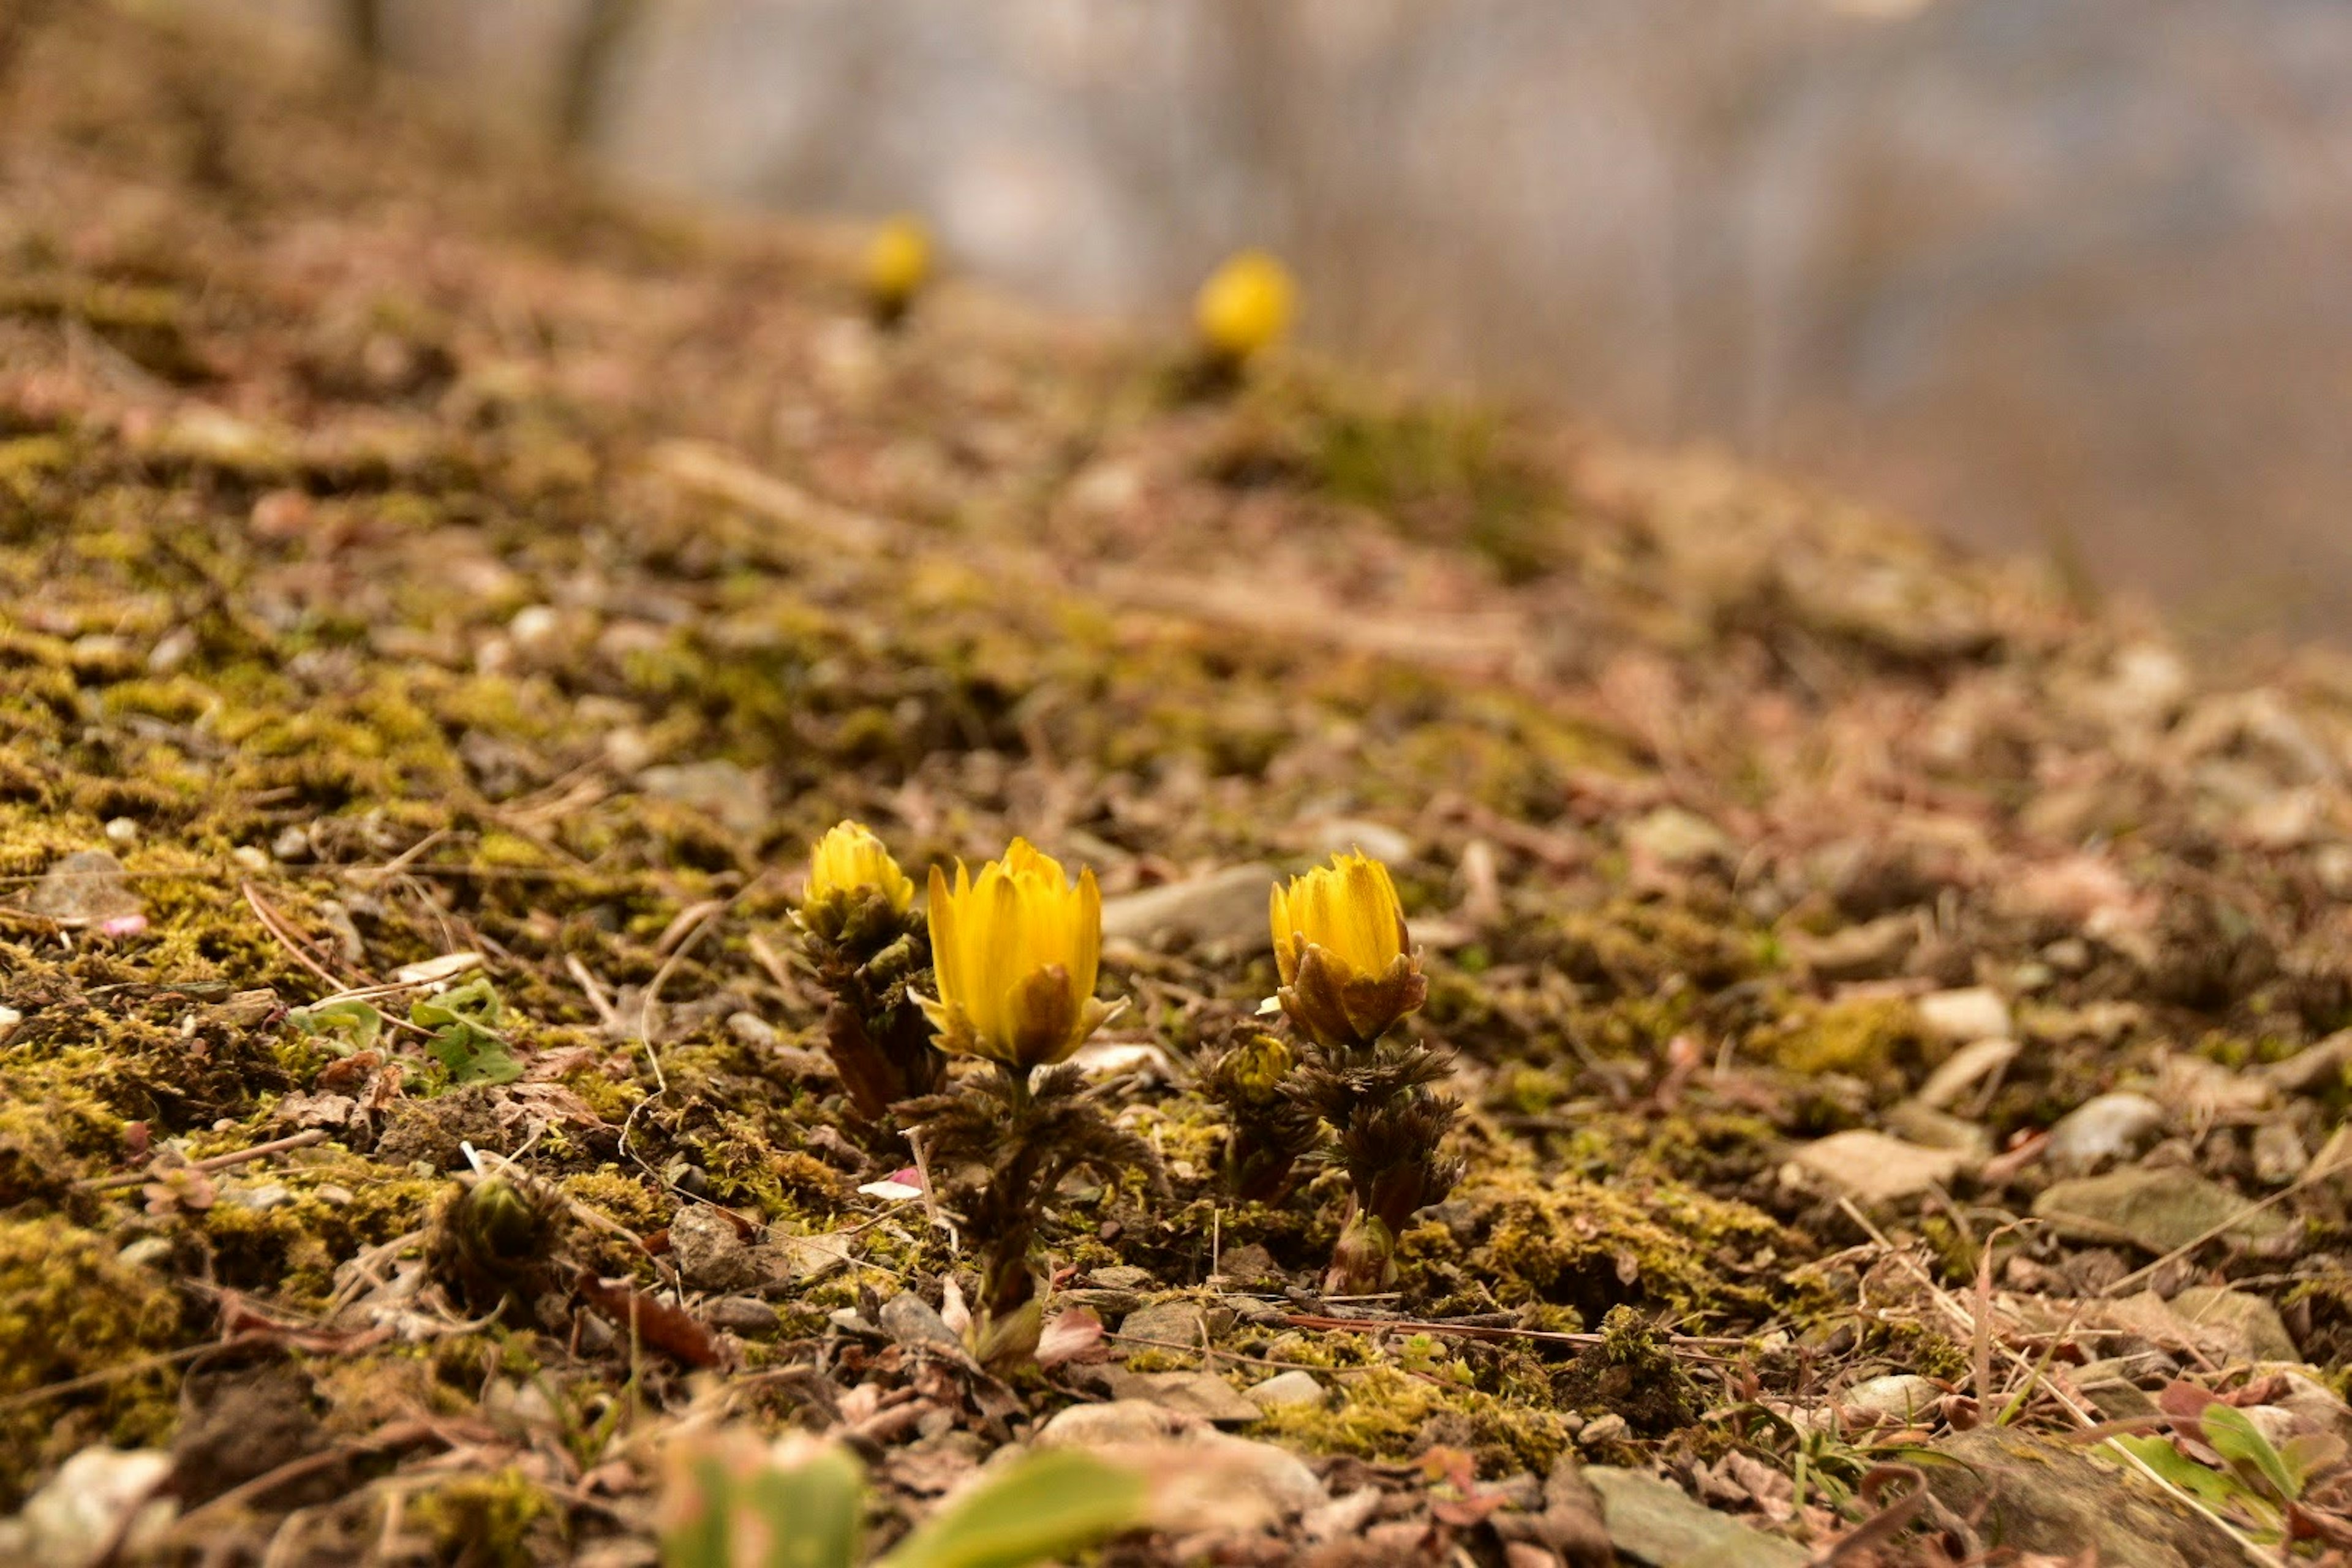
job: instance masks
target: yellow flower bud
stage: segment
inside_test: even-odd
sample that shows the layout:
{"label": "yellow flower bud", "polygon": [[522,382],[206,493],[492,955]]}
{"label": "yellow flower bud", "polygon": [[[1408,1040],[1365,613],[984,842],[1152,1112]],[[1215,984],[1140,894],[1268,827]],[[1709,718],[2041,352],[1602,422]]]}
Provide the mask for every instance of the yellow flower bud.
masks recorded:
{"label": "yellow flower bud", "polygon": [[1271,889],[1270,927],[1282,984],[1277,999],[1293,1022],[1312,1038],[1333,1047],[1368,1045],[1425,1001],[1426,983],[1410,944],[1400,900],[1386,866],[1358,850]]}
{"label": "yellow flower bud", "polygon": [[814,848],[803,904],[869,889],[880,894],[894,910],[903,912],[912,904],[914,886],[880,839],[861,823],[845,819],[828,831]]}
{"label": "yellow flower bud", "polygon": [[862,963],[905,931],[905,915],[913,901],[914,886],[878,838],[863,825],[846,819],[827,832],[813,849],[808,880],[796,921],[810,939],[829,947],[845,945],[856,953],[854,963]]}
{"label": "yellow flower bud", "polygon": [[929,279],[932,262],[932,244],[929,231],[919,219],[904,215],[889,219],[876,231],[867,247],[864,263],[866,289],[877,313],[892,320],[904,311]]}
{"label": "yellow flower bud", "polygon": [[1262,250],[1244,250],[1225,260],[1203,283],[1195,300],[1195,322],[1202,340],[1214,354],[1230,361],[1239,362],[1263,350],[1287,331],[1296,310],[1297,289],[1291,275],[1280,261]]}
{"label": "yellow flower bud", "polygon": [[1016,838],[1001,860],[988,863],[975,879],[959,861],[952,887],[938,867],[931,868],[928,911],[938,998],[918,998],[946,1051],[990,1058],[1020,1069],[1062,1062],[1117,1010],[1093,998],[1100,949],[1100,895],[1090,869],[1072,884],[1059,863]]}

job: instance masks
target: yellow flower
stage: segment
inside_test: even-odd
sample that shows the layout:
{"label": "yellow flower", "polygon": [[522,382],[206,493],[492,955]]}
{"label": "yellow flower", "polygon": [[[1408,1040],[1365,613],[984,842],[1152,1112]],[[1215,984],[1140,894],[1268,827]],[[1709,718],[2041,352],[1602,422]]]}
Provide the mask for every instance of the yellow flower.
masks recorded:
{"label": "yellow flower", "polygon": [[878,837],[861,823],[845,819],[828,831],[814,848],[804,903],[870,889],[880,894],[896,911],[904,912],[912,903],[915,887]]}
{"label": "yellow flower", "polygon": [[1282,985],[1277,997],[1284,1010],[1306,1034],[1328,1047],[1367,1046],[1425,1000],[1427,984],[1411,948],[1400,901],[1387,867],[1358,850],[1271,889],[1270,925]]}
{"label": "yellow flower", "polygon": [[1262,250],[1244,250],[1225,260],[1203,283],[1195,300],[1195,323],[1202,339],[1215,354],[1231,361],[1240,362],[1265,347],[1286,332],[1296,310],[1297,289],[1291,275],[1280,261]]}
{"label": "yellow flower", "polygon": [[905,932],[905,915],[914,900],[914,886],[879,839],[862,824],[845,819],[828,831],[813,849],[808,881],[797,916],[799,925],[814,941],[856,951],[860,963]]}
{"label": "yellow flower", "polygon": [[932,246],[929,231],[918,218],[901,215],[884,223],[869,240],[865,258],[865,282],[869,298],[878,312],[890,319],[902,312],[928,280],[931,271]]}
{"label": "yellow flower", "polygon": [[959,861],[952,887],[936,865],[929,873],[929,921],[938,998],[918,998],[946,1051],[982,1057],[1022,1069],[1064,1061],[1117,1010],[1093,998],[1100,946],[1100,895],[1090,869],[1071,884],[1060,864],[1017,837],[1001,860],[988,863],[975,879]]}

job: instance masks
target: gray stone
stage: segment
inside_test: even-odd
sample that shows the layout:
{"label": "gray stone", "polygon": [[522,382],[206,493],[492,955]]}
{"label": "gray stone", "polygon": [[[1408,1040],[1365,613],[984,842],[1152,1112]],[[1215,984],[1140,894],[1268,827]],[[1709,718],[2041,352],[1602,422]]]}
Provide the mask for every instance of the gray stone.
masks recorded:
{"label": "gray stone", "polygon": [[774,1307],[756,1298],[745,1296],[724,1296],[708,1302],[700,1309],[700,1315],[714,1327],[737,1333],[761,1334],[774,1332],[781,1324],[780,1314]]}
{"label": "gray stone", "polygon": [[772,1230],[767,1243],[778,1259],[779,1277],[795,1277],[803,1285],[814,1283],[847,1267],[853,1259],[853,1238],[842,1234],[827,1232],[810,1235],[789,1235]]}
{"label": "gray stone", "polygon": [[1887,1130],[1917,1146],[1953,1152],[1972,1162],[1981,1160],[1991,1153],[1990,1135],[1982,1125],[1912,1100],[1895,1104],[1885,1112],[1885,1121]]}
{"label": "gray stone", "polygon": [[33,913],[73,929],[93,929],[105,935],[131,935],[143,930],[147,922],[143,904],[131,889],[121,863],[112,854],[98,849],[69,854],[52,866],[25,899],[26,908]]}
{"label": "gray stone", "polygon": [[1088,1276],[1089,1282],[1097,1286],[1128,1289],[1140,1289],[1150,1285],[1153,1279],[1148,1270],[1136,1266],[1118,1265],[1093,1269]]}
{"label": "gray stone", "polygon": [[2314,1427],[2352,1441],[2352,1408],[2317,1380],[2300,1369],[2284,1369],[2281,1373],[2287,1384],[2287,1391],[2275,1403],[2292,1412]]}
{"label": "gray stone", "polygon": [[1610,1445],[1625,1441],[1631,1436],[1631,1426],[1621,1414],[1611,1412],[1588,1420],[1577,1436],[1579,1444],[1588,1449],[1598,1450]]}
{"label": "gray stone", "polygon": [[1914,1006],[1922,1028],[1932,1037],[1958,1045],[1990,1038],[2007,1038],[2013,1034],[2009,1006],[1996,992],[1985,987],[1970,987],[1933,993],[1917,999]]}
{"label": "gray stone", "polygon": [[1074,1405],[1056,1413],[1038,1430],[1032,1446],[1038,1448],[1079,1447],[1093,1448],[1114,1444],[1145,1443],[1167,1440],[1201,1428],[1202,1419],[1148,1400],[1122,1397],[1104,1404]]}
{"label": "gray stone", "polygon": [[766,826],[772,811],[770,787],[765,775],[727,761],[715,760],[678,764],[660,764],[644,769],[637,776],[638,785],[647,794],[699,811],[730,831],[744,837],[754,836]]}
{"label": "gray stone", "polygon": [[2231,1539],[2207,1519],[2173,1505],[2149,1483],[2136,1481],[2116,1468],[2095,1461],[2076,1446],[2040,1439],[2010,1428],[1979,1428],[1937,1444],[1937,1449],[1957,1462],[1922,1467],[1937,1500],[1965,1518],[1974,1518],[1981,1538],[2018,1550],[2079,1561],[2090,1547],[2103,1568],[2204,1568],[2244,1560]]}
{"label": "gray stone", "polygon": [[2273,1186],[2284,1185],[2298,1177],[2310,1163],[2310,1154],[2295,1128],[2286,1121],[2266,1121],[2253,1129],[2251,1152],[2256,1178]]}
{"label": "gray stone", "polygon": [[766,1281],[772,1266],[758,1253],[727,1216],[703,1205],[684,1205],[674,1217],[668,1229],[672,1256],[686,1284],[698,1290],[733,1292],[753,1289]]}
{"label": "gray stone", "polygon": [[218,1192],[219,1201],[257,1212],[266,1212],[293,1201],[293,1194],[289,1186],[278,1182],[263,1182],[256,1184],[242,1184],[223,1188]]}
{"label": "gray stone", "polygon": [[1313,1373],[1302,1369],[1292,1369],[1279,1373],[1244,1391],[1244,1397],[1264,1412],[1288,1407],[1322,1408],[1328,1402],[1328,1392]]}
{"label": "gray stone", "polygon": [[1219,1260],[1217,1273],[1229,1284],[1249,1287],[1285,1283],[1285,1274],[1264,1247],[1252,1243],[1224,1250]]}
{"label": "gray stone", "polygon": [[1300,841],[1309,852],[1323,856],[1343,855],[1356,850],[1393,866],[1413,859],[1417,849],[1412,840],[1406,834],[1385,824],[1365,818],[1338,816],[1320,819],[1306,826]]}
{"label": "gray stone", "polygon": [[1980,1038],[1963,1046],[1933,1070],[1915,1096],[1916,1103],[1939,1110],[1949,1106],[1980,1081],[2007,1066],[2021,1047],[2014,1038]]}
{"label": "gray stone", "polygon": [[2063,1116],[2053,1126],[2042,1157],[2054,1170],[2065,1174],[2086,1174],[2122,1161],[2137,1157],[2153,1142],[2166,1121],[2164,1107],[2147,1096],[2126,1090],[2098,1095]]}
{"label": "gray stone", "polygon": [[937,1310],[911,1291],[900,1291],[880,1308],[878,1326],[895,1341],[903,1345],[932,1344],[961,1351],[961,1339],[947,1325]]}
{"label": "gray stone", "polygon": [[1090,1309],[1106,1321],[1114,1321],[1143,1305],[1144,1298],[1135,1290],[1087,1287],[1055,1292],[1055,1303],[1071,1307]]}
{"label": "gray stone", "polygon": [[1849,1389],[1839,1402],[1848,1411],[1857,1411],[1906,1425],[1916,1423],[1923,1415],[1933,1410],[1945,1391],[1930,1379],[1915,1374],[1891,1374],[1867,1380]]}
{"label": "gray stone", "polygon": [[1783,1184],[1825,1186],[1866,1205],[1897,1201],[1949,1183],[1967,1163],[1962,1154],[1950,1150],[1927,1148],[1863,1129],[1836,1133],[1799,1148],[1780,1173]]}
{"label": "gray stone", "polygon": [[2098,1241],[2124,1241],[2161,1255],[2192,1244],[2211,1232],[2248,1244],[2274,1240],[2285,1233],[2285,1222],[2269,1210],[2255,1210],[2228,1189],[2184,1169],[2129,1169],[2054,1184],[2036,1198],[2032,1214],[2071,1235]]}
{"label": "gray stone", "polygon": [[1216,1469],[1264,1500],[1282,1516],[1297,1515],[1324,1505],[1329,1499],[1320,1480],[1300,1458],[1276,1444],[1204,1430],[1192,1436],[1186,1446],[1199,1448]]}
{"label": "gray stone", "polygon": [[1606,1467],[1586,1467],[1581,1477],[1601,1500],[1602,1515],[1614,1546],[1623,1558],[1655,1568],[1801,1568],[1811,1555],[1792,1542],[1765,1534],[1730,1518],[1714,1512],[1670,1482],[1633,1471]]}
{"label": "gray stone", "polygon": [[0,1521],[0,1557],[31,1568],[77,1568],[123,1553],[146,1557],[171,1523],[176,1508],[162,1490],[173,1467],[172,1455],[160,1449],[121,1450],[101,1445],[84,1447],[68,1458],[50,1480],[26,1500],[17,1517]]}
{"label": "gray stone", "polygon": [[1129,1341],[1155,1341],[1165,1346],[1198,1347],[1205,1343],[1207,1325],[1204,1310],[1198,1302],[1181,1299],[1150,1303],[1129,1312],[1119,1324],[1118,1334]]}
{"label": "gray stone", "polygon": [[1200,878],[1126,893],[1105,900],[1101,910],[1104,940],[1171,945],[1221,941],[1264,940],[1269,891],[1276,874],[1271,866],[1251,863],[1223,869]]}
{"label": "gray stone", "polygon": [[1105,1381],[1115,1400],[1142,1400],[1216,1424],[1235,1425],[1250,1423],[1261,1417],[1262,1410],[1218,1375],[1202,1372],[1138,1373],[1117,1367],[1108,1370]]}
{"label": "gray stone", "polygon": [[1918,916],[1907,912],[1891,915],[1859,925],[1847,926],[1822,937],[1798,935],[1790,940],[1791,956],[1824,980],[1844,982],[1885,978],[1899,973],[1903,961],[1918,941],[1921,924]]}
{"label": "gray stone", "polygon": [[1682,807],[1669,805],[1657,807],[1623,827],[1622,843],[1629,853],[1671,868],[1693,868],[1712,862],[1727,862],[1733,858],[1734,845],[1717,825]]}
{"label": "gray stone", "polygon": [[[1318,1508],[1329,1500],[1321,1483],[1301,1459],[1276,1445],[1221,1434],[1197,1415],[1140,1399],[1122,1398],[1100,1405],[1073,1406],[1057,1413],[1040,1428],[1030,1446],[1040,1450],[1068,1447],[1097,1449],[1115,1446],[1173,1444],[1178,1453],[1197,1453],[1198,1463],[1177,1464],[1155,1479],[1161,1484],[1181,1485],[1189,1474],[1218,1486],[1235,1487],[1276,1514],[1290,1515]],[[1216,1510],[1177,1505],[1176,1513]]]}
{"label": "gray stone", "polygon": [[2250,1292],[2210,1285],[2183,1289],[2169,1300],[2168,1307],[2181,1321],[2206,1331],[2217,1331],[2242,1345],[2249,1359],[2259,1362],[2292,1362],[2299,1359],[2299,1352],[2276,1310],[2266,1299]]}
{"label": "gray stone", "polygon": [[124,1246],[117,1255],[119,1261],[127,1266],[137,1268],[159,1266],[169,1260],[175,1249],[170,1238],[155,1236],[139,1237]]}

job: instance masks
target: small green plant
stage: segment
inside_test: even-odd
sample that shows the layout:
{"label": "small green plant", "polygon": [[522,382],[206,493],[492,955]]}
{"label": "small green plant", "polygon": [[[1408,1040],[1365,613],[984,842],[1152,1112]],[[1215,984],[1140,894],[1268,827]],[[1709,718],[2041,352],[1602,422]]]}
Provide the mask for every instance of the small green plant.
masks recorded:
{"label": "small green plant", "polygon": [[478,976],[437,995],[421,998],[411,1007],[410,1023],[431,1033],[425,1048],[448,1072],[452,1085],[509,1083],[520,1078],[523,1070],[499,1028],[505,1019],[503,1004],[486,977]]}
{"label": "small green plant", "polygon": [[[724,1433],[682,1443],[673,1451],[664,1507],[663,1568],[849,1568],[860,1562],[866,1487],[863,1467],[846,1449],[799,1434],[768,1448],[743,1433]],[[1034,1452],[1001,1467],[942,1508],[877,1562],[877,1568],[1013,1568],[1067,1555],[1146,1524],[1150,1489],[1141,1474],[1076,1450]]]}
{"label": "small green plant", "polygon": [[[2175,1426],[2177,1436],[2123,1435],[2109,1439],[2165,1481],[2189,1495],[2219,1515],[2233,1515],[2247,1524],[2255,1539],[2266,1544],[2317,1539],[2337,1541],[2349,1532],[2333,1510],[2323,1515],[2307,1507],[2314,1482],[2343,1469],[2347,1445],[2333,1433],[2300,1433],[2275,1446],[2243,1411],[2188,1384],[2175,1384],[2159,1401]],[[2192,1449],[2212,1454],[2220,1467],[2203,1462]]]}
{"label": "small green plant", "polygon": [[[520,1078],[524,1070],[500,1030],[505,1019],[504,1005],[487,977],[477,975],[461,985],[417,999],[411,1007],[408,1023],[426,1035],[425,1048],[446,1071],[449,1086],[506,1084]],[[320,1042],[338,1056],[349,1058],[376,1048],[384,1032],[385,1016],[370,1003],[353,997],[289,1011],[288,1022],[301,1034]]]}
{"label": "small green plant", "polygon": [[304,1036],[318,1040],[340,1057],[350,1057],[374,1047],[382,1033],[384,1019],[377,1008],[361,1000],[346,999],[324,1003],[313,1007],[290,1009],[288,1023]]}

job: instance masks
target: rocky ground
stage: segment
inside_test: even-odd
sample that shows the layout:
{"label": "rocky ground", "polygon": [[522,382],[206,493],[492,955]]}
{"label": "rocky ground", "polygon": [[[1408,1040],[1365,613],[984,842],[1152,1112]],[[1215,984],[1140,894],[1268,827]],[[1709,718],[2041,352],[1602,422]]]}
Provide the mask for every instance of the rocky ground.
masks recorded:
{"label": "rocky ground", "polygon": [[[1168,1518],[1103,1550],[1108,1563],[2211,1563],[2345,1553],[2352,1037],[2352,665],[2313,652],[2222,678],[2185,665],[2160,631],[1767,477],[1286,363],[1223,398],[1187,395],[1176,349],[1079,331],[950,287],[895,334],[865,324],[842,244],[642,211],[330,68],[107,5],[59,5],[0,20],[0,1502],[12,1562],[651,1563],[666,1448],[721,1423],[836,1434],[866,1458],[878,1547],[1008,1447],[1150,1438],[1213,1454],[1256,1510]],[[870,822],[908,865],[994,854],[1014,832],[1097,872],[1107,896],[1104,991],[1131,1006],[1080,1058],[1168,1178],[1062,1188],[1044,1231],[1057,1279],[1045,1365],[999,1379],[971,1363],[939,1317],[969,1258],[955,1226],[845,1115],[788,922],[810,840],[843,815]],[[1357,844],[1393,865],[1432,982],[1421,1033],[1454,1054],[1465,1180],[1405,1235],[1399,1291],[1339,1301],[1316,1293],[1341,1213],[1335,1172],[1274,1205],[1234,1202],[1199,1068],[1276,984],[1263,922],[1267,879]],[[451,1205],[488,1170],[538,1194],[519,1289],[484,1287]]]}

